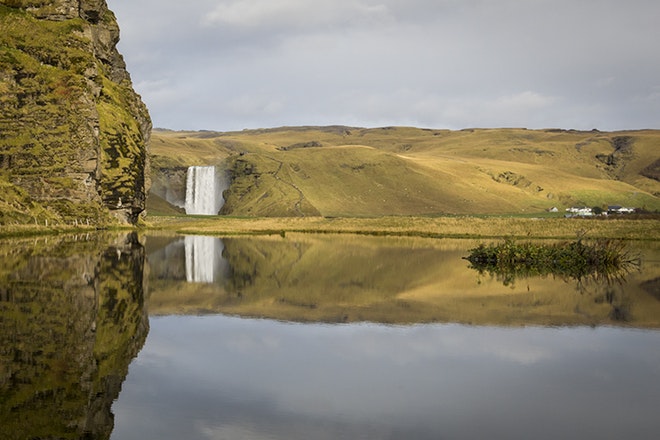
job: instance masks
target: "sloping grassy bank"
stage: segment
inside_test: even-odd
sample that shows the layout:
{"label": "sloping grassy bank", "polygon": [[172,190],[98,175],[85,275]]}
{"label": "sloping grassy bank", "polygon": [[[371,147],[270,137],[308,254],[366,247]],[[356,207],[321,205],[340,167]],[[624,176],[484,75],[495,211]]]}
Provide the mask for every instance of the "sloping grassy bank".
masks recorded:
{"label": "sloping grassy bank", "polygon": [[[234,235],[281,235],[295,233],[357,234],[379,236],[403,236],[437,238],[495,238],[564,239],[573,239],[577,236],[585,236],[591,239],[660,240],[660,218],[622,218],[603,221],[588,219],[497,217],[457,216],[429,217],[414,217],[396,216],[359,218],[355,217],[238,217],[216,216],[179,216],[151,216],[137,228],[113,226],[106,229],[113,230],[135,229],[151,233],[229,236]],[[55,235],[63,233],[94,232],[98,227],[84,224],[51,226],[28,224],[24,225],[0,225],[0,237]]]}
{"label": "sloping grassy bank", "polygon": [[361,128],[335,127],[287,127],[226,133],[154,131],[152,139],[153,179],[152,195],[162,196],[185,193],[185,168],[192,165],[215,165],[227,171],[231,184],[224,196],[223,214],[233,216],[266,217],[295,216],[350,217],[460,215],[500,215],[538,213],[557,207],[560,211],[575,206],[606,208],[613,205],[660,211],[660,189],[657,146],[660,141],[660,129],[605,133],[596,131],[503,129],[481,129],[454,131],[405,127]]}
{"label": "sloping grassy bank", "polygon": [[591,238],[638,240],[660,240],[660,221],[656,219],[614,219],[603,221],[557,218],[541,219],[502,217],[475,217],[471,216],[441,217],[407,217],[399,216],[364,218],[335,218],[315,217],[295,218],[291,217],[281,218],[196,217],[187,216],[147,217],[147,228],[152,231],[165,231],[183,234],[218,235],[279,234],[290,232],[313,233],[339,233],[447,238],[493,238],[508,237],[550,239],[572,239],[579,235],[584,235]]}

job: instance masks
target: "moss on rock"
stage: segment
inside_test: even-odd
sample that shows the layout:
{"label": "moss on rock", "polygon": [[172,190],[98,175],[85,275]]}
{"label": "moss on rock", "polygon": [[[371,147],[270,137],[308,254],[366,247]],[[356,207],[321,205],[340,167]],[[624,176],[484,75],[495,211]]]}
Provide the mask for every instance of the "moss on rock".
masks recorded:
{"label": "moss on rock", "polygon": [[115,48],[120,34],[115,18],[103,0],[61,0],[57,1],[0,1],[0,105],[0,179],[5,189],[15,185],[18,189],[6,193],[22,194],[17,199],[0,192],[0,205],[14,212],[0,216],[0,224],[36,219],[37,214],[53,222],[86,221],[101,225],[117,220],[123,223],[135,223],[145,207],[146,177],[148,164],[147,147],[151,125],[146,107],[134,91],[122,58]]}

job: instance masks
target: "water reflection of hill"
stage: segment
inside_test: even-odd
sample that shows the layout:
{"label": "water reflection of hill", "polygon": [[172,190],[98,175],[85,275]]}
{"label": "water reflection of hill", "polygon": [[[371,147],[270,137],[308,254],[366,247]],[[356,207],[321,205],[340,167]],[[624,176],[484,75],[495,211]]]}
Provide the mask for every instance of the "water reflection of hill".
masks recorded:
{"label": "water reflection of hill", "polygon": [[102,236],[52,237],[0,243],[0,342],[0,430],[7,439],[44,438],[109,438],[113,427],[112,403],[117,397],[131,361],[144,343],[148,329],[148,322],[143,305],[143,290],[144,249],[133,234],[116,239]]}
{"label": "water reflection of hill", "polygon": [[179,252],[176,259],[165,262],[164,255],[172,250],[161,243],[156,251],[149,253],[152,275],[148,306],[151,314],[181,314],[222,313],[297,321],[341,322],[367,321],[389,323],[455,322],[482,325],[625,325],[660,328],[660,301],[647,289],[660,274],[659,248],[656,243],[638,244],[644,263],[641,272],[630,274],[624,284],[588,284],[580,293],[573,284],[552,277],[528,279],[507,287],[494,278],[477,275],[462,258],[475,243],[467,240],[442,240],[364,237],[339,235],[289,235],[285,237],[239,237],[216,239],[222,248],[222,272],[213,283],[187,283],[183,277],[169,278],[168,273],[185,273],[185,252]]}

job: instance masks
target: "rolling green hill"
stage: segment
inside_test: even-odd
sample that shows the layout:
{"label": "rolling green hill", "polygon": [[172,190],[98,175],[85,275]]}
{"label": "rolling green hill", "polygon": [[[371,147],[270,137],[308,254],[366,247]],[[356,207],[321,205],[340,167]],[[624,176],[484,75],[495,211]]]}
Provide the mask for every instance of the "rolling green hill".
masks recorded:
{"label": "rolling green hill", "polygon": [[[660,209],[660,130],[650,130],[619,132],[509,129],[473,129],[457,131],[394,127],[368,129],[338,126],[324,127],[289,127],[221,133],[155,130],[152,137],[153,193],[162,197],[164,187],[185,181],[181,176],[189,165],[218,165],[226,168],[230,178],[230,188],[225,193],[226,204],[220,213],[239,216],[349,216],[538,213],[556,206],[561,211],[573,205],[599,206],[620,205],[656,211]],[[151,213],[159,213],[162,209],[152,206]]]}

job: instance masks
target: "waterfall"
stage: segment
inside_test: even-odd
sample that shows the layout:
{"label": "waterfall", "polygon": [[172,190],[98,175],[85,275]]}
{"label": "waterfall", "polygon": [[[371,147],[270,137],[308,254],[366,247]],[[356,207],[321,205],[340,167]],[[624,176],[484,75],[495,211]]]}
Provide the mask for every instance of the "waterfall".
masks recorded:
{"label": "waterfall", "polygon": [[213,283],[222,279],[226,270],[227,263],[222,256],[222,252],[224,248],[222,241],[218,238],[202,236],[186,236],[184,240],[185,252],[185,259],[186,279],[188,282],[203,283]]}
{"label": "waterfall", "polygon": [[224,179],[219,176],[214,166],[190,166],[187,172],[185,210],[188,215],[217,215],[223,204],[222,192],[224,185]]}

